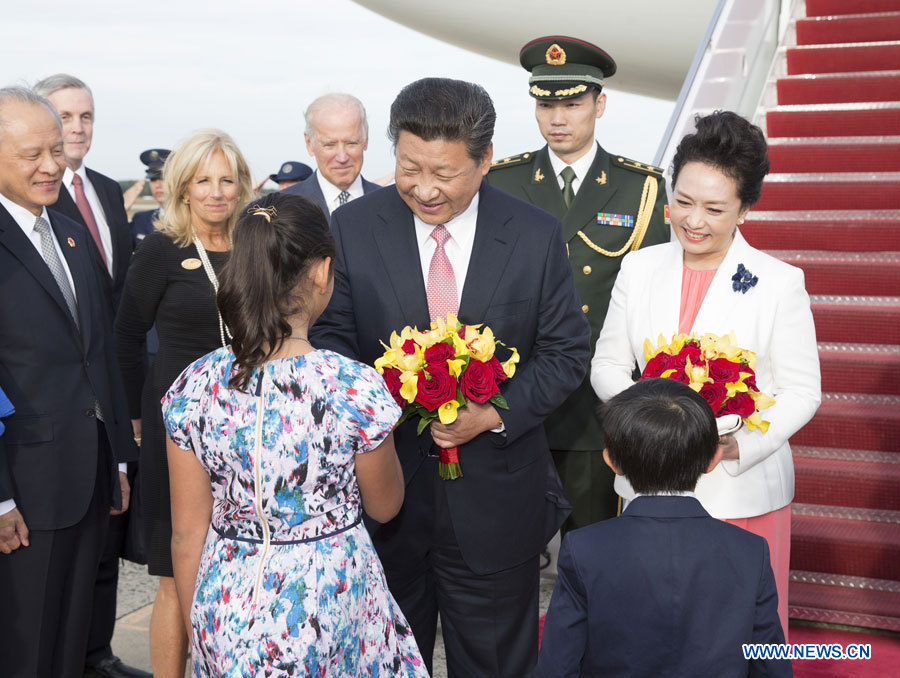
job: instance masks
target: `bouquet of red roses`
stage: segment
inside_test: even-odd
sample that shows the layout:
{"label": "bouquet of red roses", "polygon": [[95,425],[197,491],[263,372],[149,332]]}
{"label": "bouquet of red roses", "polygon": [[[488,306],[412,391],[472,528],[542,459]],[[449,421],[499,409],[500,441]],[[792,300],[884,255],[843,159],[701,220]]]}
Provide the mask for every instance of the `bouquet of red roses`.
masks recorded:
{"label": "bouquet of red roses", "polygon": [[[488,402],[503,409],[508,409],[508,404],[499,390],[499,384],[514,375],[519,358],[516,348],[511,348],[511,356],[502,364],[495,355],[495,347],[505,345],[495,339],[491,328],[480,325],[462,325],[452,313],[445,320],[439,318],[431,323],[431,330],[421,332],[408,326],[399,333],[393,332],[388,346],[382,342],[386,352],[374,364],[385,380],[389,391],[403,411],[401,421],[413,415],[420,417],[417,429],[419,435],[435,418],[445,425],[457,419],[457,410],[470,400],[482,404]],[[443,479],[455,479],[462,476],[459,460],[459,447],[439,449],[439,472]]]}
{"label": "bouquet of red roses", "polygon": [[661,377],[675,379],[688,385],[708,401],[716,417],[732,414],[739,415],[750,431],[757,428],[764,433],[768,430],[769,422],[762,419],[760,411],[772,406],[776,402],[773,398],[759,391],[755,377],[756,353],[738,347],[734,332],[721,336],[713,334],[695,335],[677,334],[668,344],[661,334],[654,348],[649,339],[645,339],[644,346],[646,364],[640,379]]}

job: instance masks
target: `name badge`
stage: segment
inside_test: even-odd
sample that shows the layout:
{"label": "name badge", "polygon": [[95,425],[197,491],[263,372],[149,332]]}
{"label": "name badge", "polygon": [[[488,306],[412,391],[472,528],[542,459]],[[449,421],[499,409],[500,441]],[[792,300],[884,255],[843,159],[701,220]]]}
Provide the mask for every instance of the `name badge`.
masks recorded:
{"label": "name badge", "polygon": [[601,225],[620,226],[618,227],[633,228],[634,226],[634,221],[635,217],[631,215],[599,212],[597,215],[597,223]]}

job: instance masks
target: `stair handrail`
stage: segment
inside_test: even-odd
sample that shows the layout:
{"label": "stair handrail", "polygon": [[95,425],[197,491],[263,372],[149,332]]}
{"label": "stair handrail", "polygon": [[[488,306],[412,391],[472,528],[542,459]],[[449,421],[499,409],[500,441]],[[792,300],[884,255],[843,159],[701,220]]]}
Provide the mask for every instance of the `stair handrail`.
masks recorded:
{"label": "stair handrail", "polygon": [[731,109],[748,118],[752,117],[766,81],[788,11],[795,0],[719,0],[683,84],[665,132],[654,159],[654,164],[663,168],[667,179],[671,180],[669,167],[677,145],[683,136],[694,130],[694,116],[720,109]]}

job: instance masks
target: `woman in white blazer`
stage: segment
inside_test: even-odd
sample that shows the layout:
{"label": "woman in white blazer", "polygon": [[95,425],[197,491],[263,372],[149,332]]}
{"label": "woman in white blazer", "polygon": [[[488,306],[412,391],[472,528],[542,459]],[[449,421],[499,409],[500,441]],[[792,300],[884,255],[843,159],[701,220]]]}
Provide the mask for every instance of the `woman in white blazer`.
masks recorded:
{"label": "woman in white blazer", "polygon": [[[723,438],[724,459],[712,472],[702,477],[694,493],[709,513],[768,538],[779,596],[779,612],[787,635],[787,593],[790,547],[790,505],[794,491],[794,473],[789,438],[813,417],[821,399],[819,362],[813,320],[802,271],[749,246],[737,227],[759,196],[769,165],[763,131],[734,113],[721,111],[697,120],[697,131],[681,140],[673,162],[673,192],[670,212],[674,241],[630,253],[623,261],[592,362],[591,384],[603,402],[632,385],[633,368],[644,369],[644,339],[655,345],[660,334],[668,341],[679,332],[726,334],[733,331],[741,348],[756,352],[756,379],[759,390],[775,398],[775,404],[761,413],[770,424],[768,431],[742,429]],[[614,487],[628,501],[635,495],[624,477],[618,476]]]}

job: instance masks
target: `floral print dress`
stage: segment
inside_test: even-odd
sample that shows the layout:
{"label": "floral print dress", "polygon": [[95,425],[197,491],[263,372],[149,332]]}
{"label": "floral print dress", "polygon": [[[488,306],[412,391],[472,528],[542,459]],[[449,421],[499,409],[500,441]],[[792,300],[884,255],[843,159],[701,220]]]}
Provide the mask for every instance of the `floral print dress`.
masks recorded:
{"label": "floral print dress", "polygon": [[261,676],[428,676],[412,633],[386,583],[383,571],[361,518],[360,496],[354,469],[354,456],[374,449],[391,432],[400,412],[375,370],[324,349],[298,357],[269,361],[253,373],[246,393],[226,386],[233,371],[234,354],[222,347],[189,365],[162,400],[167,434],[180,448],[193,451],[210,476],[213,499],[212,520],[202,554],[191,612],[192,668],[194,676],[256,677]]}

